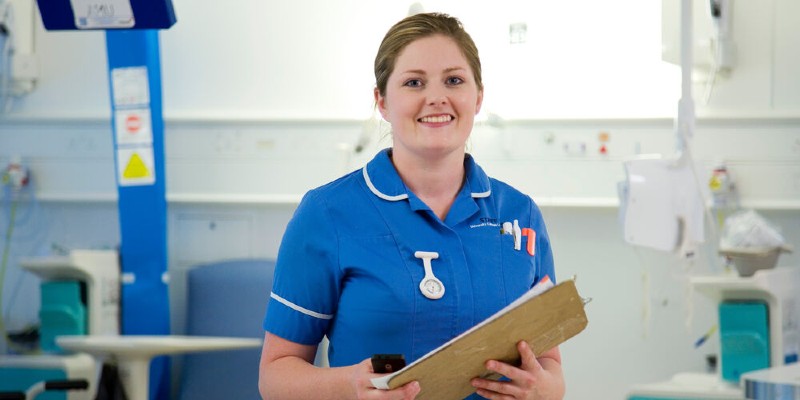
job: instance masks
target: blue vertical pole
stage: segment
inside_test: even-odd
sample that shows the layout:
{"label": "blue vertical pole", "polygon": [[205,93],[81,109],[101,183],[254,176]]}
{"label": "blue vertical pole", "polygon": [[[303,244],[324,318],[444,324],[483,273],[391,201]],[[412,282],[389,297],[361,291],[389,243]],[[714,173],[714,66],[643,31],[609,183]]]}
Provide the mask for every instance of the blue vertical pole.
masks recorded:
{"label": "blue vertical pole", "polygon": [[[158,30],[106,30],[106,39],[112,106],[112,122],[117,170],[118,200],[121,235],[122,292],[121,297],[121,330],[123,334],[139,334],[156,335],[169,334],[170,329],[167,275],[167,206],[165,194],[165,180],[160,65]],[[150,399],[165,400],[169,398],[169,357],[158,357],[151,362]]]}

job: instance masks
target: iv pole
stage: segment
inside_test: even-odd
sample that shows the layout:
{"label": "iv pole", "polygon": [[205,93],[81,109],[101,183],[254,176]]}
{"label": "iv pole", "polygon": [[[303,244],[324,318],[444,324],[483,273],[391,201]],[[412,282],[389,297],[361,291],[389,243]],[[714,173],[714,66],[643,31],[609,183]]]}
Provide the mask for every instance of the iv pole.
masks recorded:
{"label": "iv pole", "polygon": [[681,97],[678,104],[678,112],[675,127],[676,141],[678,157],[678,163],[682,164],[686,162],[691,162],[687,154],[688,150],[688,142],[693,138],[695,127],[695,108],[692,96],[693,39],[693,27],[692,0],[681,0],[681,15],[680,26],[681,38],[680,42],[681,66]]}

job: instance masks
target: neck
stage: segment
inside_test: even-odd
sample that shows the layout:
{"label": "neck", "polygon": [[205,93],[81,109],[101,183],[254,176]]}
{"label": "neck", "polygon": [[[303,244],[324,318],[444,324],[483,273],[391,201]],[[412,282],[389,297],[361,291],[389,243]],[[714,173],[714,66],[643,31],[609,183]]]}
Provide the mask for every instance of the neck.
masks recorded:
{"label": "neck", "polygon": [[464,152],[460,150],[444,157],[430,160],[394,153],[392,159],[394,165],[403,181],[413,193],[429,206],[440,219],[444,220],[462,186],[465,175],[464,164]]}

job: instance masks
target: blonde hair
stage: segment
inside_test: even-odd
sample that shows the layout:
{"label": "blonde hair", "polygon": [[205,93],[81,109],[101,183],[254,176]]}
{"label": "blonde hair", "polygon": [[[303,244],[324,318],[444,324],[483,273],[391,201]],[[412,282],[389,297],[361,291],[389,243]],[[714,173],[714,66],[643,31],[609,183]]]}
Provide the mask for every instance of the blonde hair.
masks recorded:
{"label": "blonde hair", "polygon": [[479,90],[483,90],[480,59],[477,48],[471,37],[464,29],[461,23],[457,18],[441,13],[420,13],[405,18],[391,27],[384,37],[379,47],[374,64],[374,71],[376,82],[376,86],[381,96],[385,96],[386,89],[388,80],[394,69],[398,56],[406,46],[418,39],[436,35],[443,35],[450,38],[457,44],[472,70],[475,81]]}

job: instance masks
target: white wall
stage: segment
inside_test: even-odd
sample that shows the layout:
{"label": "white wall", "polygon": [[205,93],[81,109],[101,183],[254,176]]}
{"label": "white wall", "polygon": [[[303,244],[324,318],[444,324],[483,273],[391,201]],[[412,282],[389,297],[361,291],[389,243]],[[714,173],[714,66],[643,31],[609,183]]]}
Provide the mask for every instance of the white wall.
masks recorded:
{"label": "white wall", "polygon": [[[489,173],[530,193],[544,208],[561,279],[577,273],[579,290],[595,300],[587,307],[590,322],[588,330],[563,346],[570,399],[621,399],[632,384],[665,379],[677,371],[702,370],[705,353],[714,351],[713,342],[696,351],[691,344],[708,329],[715,313],[701,297],[686,298],[686,276],[721,271],[709,247],[689,266],[669,255],[636,249],[623,243],[617,219],[616,182],[623,177],[622,160],[637,153],[673,153],[672,120],[680,86],[677,67],[660,63],[660,3],[631,0],[569,2],[562,5],[507,0],[479,6],[452,1],[427,2],[429,10],[441,7],[462,18],[483,51],[487,90],[484,110],[500,115],[504,121],[481,122],[472,136],[472,151]],[[253,2],[249,1],[174,0],[179,22],[170,30],[161,32],[169,210],[169,251],[175,332],[182,331],[184,273],[196,263],[231,257],[274,257],[284,228],[301,193],[357,167],[388,142],[363,121],[371,115],[372,56],[385,29],[406,12],[408,4],[358,1]],[[11,113],[0,118],[0,166],[18,154],[32,170],[38,203],[27,204],[31,218],[20,222],[12,247],[11,267],[3,295],[11,328],[35,320],[37,282],[16,269],[18,257],[48,253],[52,242],[67,248],[115,246],[119,240],[103,34],[98,32],[44,32],[39,25],[34,41],[42,72],[36,91],[16,103]],[[736,23],[740,60],[730,77],[718,80],[708,104],[699,101],[704,82],[696,84],[700,119],[693,144],[700,172],[706,175],[717,160],[726,160],[739,184],[746,206],[755,207],[781,226],[794,248],[800,248],[800,80],[794,74],[800,69],[797,7],[792,0],[767,0],[759,2],[736,2]],[[506,42],[508,22],[528,22],[530,40],[520,47]],[[610,134],[609,154],[598,154],[600,132]],[[363,154],[351,150],[363,134],[371,140]],[[784,256],[782,265],[800,265],[800,255]]]}
{"label": "white wall", "polygon": [[[362,119],[370,115],[372,103],[372,61],[381,37],[391,24],[406,14],[408,4],[400,2],[336,1],[307,0],[284,2],[174,0],[178,21],[172,29],[161,32],[165,115],[174,118],[269,118]],[[447,11],[461,18],[482,51],[486,85],[485,110],[509,119],[546,118],[672,117],[680,88],[678,67],[661,62],[661,2],[636,0],[551,2],[504,0],[488,4],[437,0],[424,2],[427,10]],[[799,115],[800,102],[796,72],[800,66],[800,42],[794,20],[797,6],[792,0],[767,0],[756,2],[734,2],[734,33],[738,55],[731,77],[718,79],[708,105],[703,104],[704,82],[695,85],[699,115],[754,116]],[[104,41],[102,32],[44,32],[37,17],[33,43],[42,69],[38,90],[18,102],[14,115],[89,117],[107,118],[108,106]],[[509,23],[527,22],[528,42],[511,46],[508,40]],[[708,39],[698,29],[697,42]]]}

